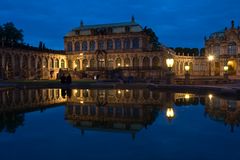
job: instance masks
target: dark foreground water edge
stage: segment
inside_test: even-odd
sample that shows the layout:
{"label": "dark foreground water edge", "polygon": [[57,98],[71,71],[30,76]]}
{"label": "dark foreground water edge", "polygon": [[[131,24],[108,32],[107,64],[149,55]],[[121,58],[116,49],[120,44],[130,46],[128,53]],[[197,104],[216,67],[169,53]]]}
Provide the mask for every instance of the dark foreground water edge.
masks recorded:
{"label": "dark foreground water edge", "polygon": [[240,101],[222,97],[218,97],[213,94],[201,95],[186,93],[177,93],[145,90],[111,89],[106,90],[80,89],[65,90],[59,89],[32,89],[26,90],[12,89],[1,91],[0,97],[0,159],[74,159],[165,159],[238,159],[240,156],[238,149],[240,142],[239,132],[240,110]]}

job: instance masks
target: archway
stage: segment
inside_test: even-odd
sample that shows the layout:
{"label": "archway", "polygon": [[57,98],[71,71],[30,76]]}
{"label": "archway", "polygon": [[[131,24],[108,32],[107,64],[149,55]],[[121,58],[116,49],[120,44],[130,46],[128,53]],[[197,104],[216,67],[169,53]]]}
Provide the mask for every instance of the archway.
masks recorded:
{"label": "archway", "polygon": [[115,66],[117,67],[121,67],[121,59],[118,57],[115,61]]}
{"label": "archway", "polygon": [[28,57],[25,55],[24,54],[22,61],[22,66],[21,71],[22,77],[23,79],[27,79],[28,77]]}
{"label": "archway", "polygon": [[228,66],[228,74],[231,75],[236,75],[237,64],[236,60],[229,60],[227,64]]}
{"label": "archway", "polygon": [[138,68],[139,66],[139,59],[136,57],[134,57],[133,60],[133,68]]}
{"label": "archway", "polygon": [[14,58],[15,63],[14,70],[15,77],[19,77],[20,75],[20,71],[21,73],[20,68],[21,70],[20,63],[20,57],[17,53],[14,57]]}
{"label": "archway", "polygon": [[88,66],[88,60],[86,59],[85,58],[82,62],[82,66],[83,70],[87,70],[86,69]]}
{"label": "archway", "polygon": [[5,71],[6,69],[5,74],[6,72],[5,78],[8,79],[12,79],[13,77],[13,69],[12,58],[8,53],[5,58],[6,58],[5,61]]}
{"label": "archway", "polygon": [[76,59],[78,60],[75,60],[75,64],[74,69],[78,71],[80,70],[80,60]]}
{"label": "archway", "polygon": [[150,59],[148,57],[144,57],[143,60],[143,67],[145,68],[149,68],[150,66]]}
{"label": "archway", "polygon": [[130,65],[130,59],[128,57],[124,59],[124,67],[129,67]]}

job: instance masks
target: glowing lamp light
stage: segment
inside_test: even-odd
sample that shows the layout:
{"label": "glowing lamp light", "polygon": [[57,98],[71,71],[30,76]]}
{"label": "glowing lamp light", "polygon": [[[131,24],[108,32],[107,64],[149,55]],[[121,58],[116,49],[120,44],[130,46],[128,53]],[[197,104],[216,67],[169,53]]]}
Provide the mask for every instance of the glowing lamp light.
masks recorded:
{"label": "glowing lamp light", "polygon": [[229,67],[228,66],[224,66],[224,71],[227,72],[228,72]]}
{"label": "glowing lamp light", "polygon": [[167,60],[166,58],[166,63],[168,68],[172,68],[174,63],[174,59],[172,58],[168,58]]}
{"label": "glowing lamp light", "polygon": [[129,90],[127,89],[124,91],[129,92]]}
{"label": "glowing lamp light", "polygon": [[214,60],[214,56],[213,55],[209,55],[208,58],[209,61],[213,61]]}
{"label": "glowing lamp light", "polygon": [[175,114],[173,108],[167,108],[166,115],[167,118],[170,119],[174,118]]}
{"label": "glowing lamp light", "polygon": [[118,94],[121,94],[121,90],[118,90]]}
{"label": "glowing lamp light", "polygon": [[184,98],[188,100],[190,97],[190,95],[189,94],[185,94],[185,97]]}
{"label": "glowing lamp light", "polygon": [[188,65],[185,66],[185,70],[187,73],[190,69],[190,66]]}
{"label": "glowing lamp light", "polygon": [[213,96],[212,94],[209,94],[208,97],[210,101],[212,100]]}
{"label": "glowing lamp light", "polygon": [[43,65],[43,69],[44,68],[47,66]]}
{"label": "glowing lamp light", "polygon": [[84,104],[84,101],[82,100],[81,99],[80,104]]}
{"label": "glowing lamp light", "polygon": [[117,64],[119,68],[121,65],[120,63]]}
{"label": "glowing lamp light", "polygon": [[79,90],[75,89],[73,91],[75,96],[78,92],[78,91]]}
{"label": "glowing lamp light", "polygon": [[126,63],[126,67],[129,67],[128,63],[127,65]]}

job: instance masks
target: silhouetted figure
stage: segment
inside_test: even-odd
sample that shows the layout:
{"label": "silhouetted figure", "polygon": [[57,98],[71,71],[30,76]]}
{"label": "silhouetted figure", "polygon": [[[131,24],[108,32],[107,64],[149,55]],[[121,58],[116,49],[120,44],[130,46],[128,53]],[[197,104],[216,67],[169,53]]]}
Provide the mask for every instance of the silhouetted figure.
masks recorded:
{"label": "silhouetted figure", "polygon": [[66,78],[64,74],[60,77],[60,79],[62,84],[65,84],[66,82]]}
{"label": "silhouetted figure", "polygon": [[72,90],[71,89],[67,89],[67,91],[66,92],[68,97],[71,98],[72,92]]}
{"label": "silhouetted figure", "polygon": [[66,78],[66,82],[67,84],[71,84],[72,83],[72,79],[70,73]]}

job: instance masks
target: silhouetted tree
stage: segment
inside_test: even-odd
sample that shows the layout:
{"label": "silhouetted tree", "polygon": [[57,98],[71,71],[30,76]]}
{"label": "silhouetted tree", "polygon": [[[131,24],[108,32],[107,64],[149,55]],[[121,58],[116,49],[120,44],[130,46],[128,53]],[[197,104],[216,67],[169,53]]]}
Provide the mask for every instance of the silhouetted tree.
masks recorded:
{"label": "silhouetted tree", "polygon": [[150,49],[155,50],[159,50],[160,49],[160,45],[161,45],[158,39],[158,38],[155,33],[151,28],[147,28],[146,25],[143,31],[148,35],[149,38],[148,41],[151,45],[152,43],[152,48]]}
{"label": "silhouetted tree", "polygon": [[2,24],[4,25],[0,27],[0,40],[3,45],[4,43],[4,46],[15,46],[19,44],[22,44],[23,42],[23,30],[19,29],[18,30],[12,22],[6,22],[8,23]]}

